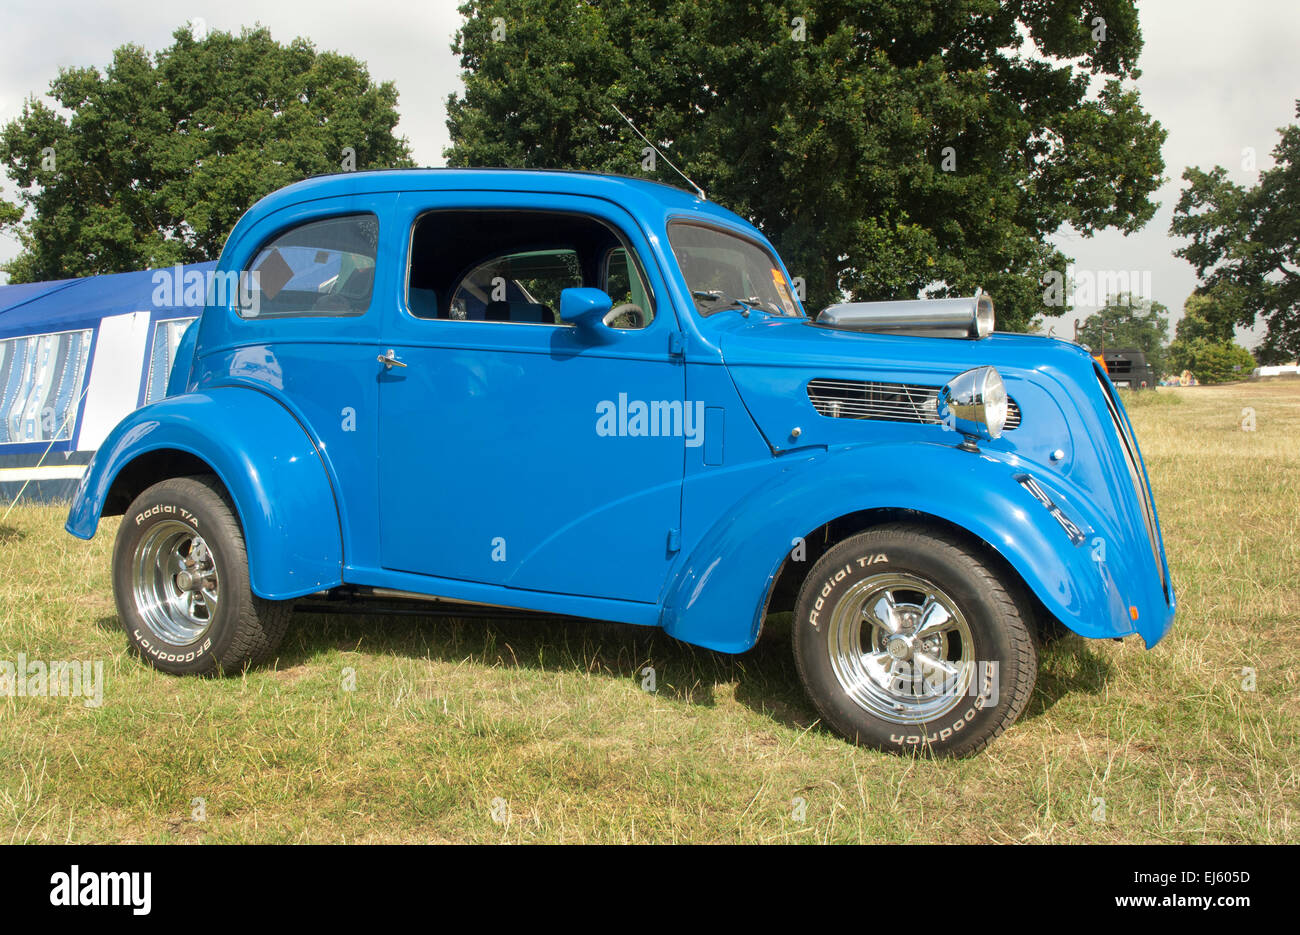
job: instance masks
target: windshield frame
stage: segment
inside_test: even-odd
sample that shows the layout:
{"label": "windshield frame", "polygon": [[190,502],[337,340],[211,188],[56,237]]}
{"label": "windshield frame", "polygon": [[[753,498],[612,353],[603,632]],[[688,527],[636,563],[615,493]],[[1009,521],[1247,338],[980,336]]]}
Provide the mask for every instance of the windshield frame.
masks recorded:
{"label": "windshield frame", "polygon": [[[716,222],[693,217],[673,217],[668,220],[666,227],[669,254],[686,289],[691,308],[699,318],[706,319],[723,311],[734,310],[740,307],[737,303],[719,299],[716,309],[708,310],[700,307],[688,278],[682,269],[673,240],[674,227],[694,227],[733,238],[758,250],[767,258],[770,268],[781,272],[796,314],[792,316],[783,314],[778,317],[809,320],[797,293],[792,279],[775,250],[743,230]],[[761,306],[748,305],[745,297],[726,296],[744,303],[744,307],[775,316],[779,314]]]}

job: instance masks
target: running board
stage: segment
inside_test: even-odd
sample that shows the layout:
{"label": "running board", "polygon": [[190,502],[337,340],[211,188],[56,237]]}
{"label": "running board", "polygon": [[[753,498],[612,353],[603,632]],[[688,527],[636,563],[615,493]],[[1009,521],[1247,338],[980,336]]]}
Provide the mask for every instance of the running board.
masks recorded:
{"label": "running board", "polygon": [[319,592],[297,600],[294,607],[295,612],[364,615],[385,615],[507,620],[590,621],[586,618],[541,612],[484,603],[450,600],[432,595],[382,588],[345,586],[324,592]]}

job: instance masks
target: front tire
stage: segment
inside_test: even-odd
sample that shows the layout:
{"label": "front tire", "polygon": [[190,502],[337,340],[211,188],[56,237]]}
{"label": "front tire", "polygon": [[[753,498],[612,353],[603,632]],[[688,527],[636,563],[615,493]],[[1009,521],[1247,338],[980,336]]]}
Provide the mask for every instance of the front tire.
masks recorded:
{"label": "front tire", "polygon": [[176,477],[153,485],[137,497],[124,516],[114,545],[113,582],[118,613],[131,646],[154,667],[167,673],[202,675],[237,672],[274,654],[290,620],[291,603],[261,600],[251,592],[246,549],[241,528],[216,478],[208,476]]}
{"label": "front tire", "polygon": [[810,698],[829,726],[853,742],[895,753],[966,757],[983,749],[1016,720],[1028,702],[1037,674],[1037,651],[1016,582],[1003,579],[980,552],[956,538],[927,527],[900,524],[875,528],[835,545],[812,567],[799,592],[792,633],[796,666]]}

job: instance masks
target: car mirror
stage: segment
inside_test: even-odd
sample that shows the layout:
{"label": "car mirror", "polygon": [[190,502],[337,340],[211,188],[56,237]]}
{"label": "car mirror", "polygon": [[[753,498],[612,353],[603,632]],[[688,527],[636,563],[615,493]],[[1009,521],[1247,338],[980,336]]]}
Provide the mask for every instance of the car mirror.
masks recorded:
{"label": "car mirror", "polygon": [[612,298],[599,288],[565,288],[560,295],[560,317],[563,322],[573,324],[578,331],[597,343],[609,343],[617,337],[617,332],[606,324],[604,319],[612,307]]}

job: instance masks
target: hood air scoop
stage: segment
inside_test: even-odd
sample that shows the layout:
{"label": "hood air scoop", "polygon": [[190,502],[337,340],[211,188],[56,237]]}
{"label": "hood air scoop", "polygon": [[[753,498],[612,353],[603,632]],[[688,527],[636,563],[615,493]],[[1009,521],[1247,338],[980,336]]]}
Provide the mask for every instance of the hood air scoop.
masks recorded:
{"label": "hood air scoop", "polygon": [[994,329],[994,310],[991,298],[980,290],[972,297],[939,299],[905,300],[836,304],[823,309],[815,320],[818,325],[843,330],[918,336],[975,339],[986,337]]}

